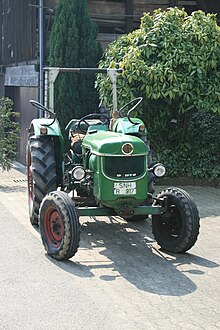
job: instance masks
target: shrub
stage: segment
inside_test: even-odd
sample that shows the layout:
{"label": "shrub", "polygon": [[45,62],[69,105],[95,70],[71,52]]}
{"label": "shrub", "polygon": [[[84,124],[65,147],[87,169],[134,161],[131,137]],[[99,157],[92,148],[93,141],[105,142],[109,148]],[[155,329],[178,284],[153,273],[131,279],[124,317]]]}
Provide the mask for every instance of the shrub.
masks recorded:
{"label": "shrub", "polygon": [[[183,10],[176,8],[171,8],[166,11],[156,10],[152,16],[148,13],[142,17],[140,29],[120,38],[109,46],[100,62],[100,67],[109,67],[124,68],[123,74],[117,79],[119,107],[135,97],[142,96],[144,100],[140,109],[141,114],[146,123],[152,147],[155,151],[155,155],[168,164],[168,175],[174,175],[205,176],[209,177],[208,171],[211,165],[208,158],[214,162],[213,176],[219,176],[219,160],[217,148],[217,132],[212,140],[215,151],[207,148],[205,153],[198,151],[201,146],[192,139],[188,139],[192,134],[191,127],[196,119],[194,132],[202,131],[208,141],[210,132],[202,119],[204,115],[208,122],[213,120],[212,113],[219,122],[220,106],[220,29],[217,25],[215,15],[205,13],[201,11],[197,11],[189,15]],[[96,83],[101,97],[107,105],[111,103],[111,85],[108,77],[103,77],[99,75]],[[198,162],[200,162],[200,170],[198,170]]]}
{"label": "shrub", "polygon": [[19,114],[12,111],[13,103],[10,99],[6,98],[1,98],[0,101],[0,165],[2,168],[2,170],[10,170],[12,163],[16,158],[16,150],[17,142],[19,138],[19,124],[14,121],[14,120]]}

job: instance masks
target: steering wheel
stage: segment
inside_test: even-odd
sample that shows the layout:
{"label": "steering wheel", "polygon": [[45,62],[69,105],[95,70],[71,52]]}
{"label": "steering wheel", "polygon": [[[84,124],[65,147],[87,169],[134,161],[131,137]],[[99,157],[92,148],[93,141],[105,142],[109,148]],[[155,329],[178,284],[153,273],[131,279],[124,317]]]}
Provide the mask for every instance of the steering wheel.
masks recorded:
{"label": "steering wheel", "polygon": [[[133,122],[132,121],[130,117],[131,114],[142,101],[144,99],[141,97],[137,97],[139,98],[136,98],[125,104],[119,111],[119,115],[121,118],[126,116],[126,114],[129,120],[132,124],[137,124]],[[130,108],[132,109],[129,109],[127,113],[125,113],[125,109],[130,105],[134,105]]]}
{"label": "steering wheel", "polygon": [[[85,115],[85,116],[81,118],[77,125],[77,127],[81,132],[85,134],[87,131],[88,127],[90,127],[90,126],[95,124],[88,121],[91,119],[99,119],[103,122],[100,124],[104,125],[109,126],[110,122],[110,120],[107,116],[100,113],[101,114],[97,113],[99,114],[93,114]],[[83,122],[86,126],[86,128],[81,127],[83,126]]]}

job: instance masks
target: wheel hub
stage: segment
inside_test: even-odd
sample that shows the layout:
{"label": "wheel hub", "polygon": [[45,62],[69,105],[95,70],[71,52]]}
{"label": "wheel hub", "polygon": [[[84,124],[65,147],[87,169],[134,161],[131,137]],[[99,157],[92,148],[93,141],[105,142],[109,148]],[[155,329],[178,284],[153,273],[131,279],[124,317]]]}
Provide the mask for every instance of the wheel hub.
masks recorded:
{"label": "wheel hub", "polygon": [[55,247],[57,247],[62,243],[63,235],[63,227],[62,218],[57,209],[55,209],[51,207],[46,211],[44,220],[45,232],[49,243]]}
{"label": "wheel hub", "polygon": [[54,220],[56,221],[52,221],[52,229],[53,233],[55,233],[57,235],[61,234],[60,233],[61,226],[58,219]]}
{"label": "wheel hub", "polygon": [[174,205],[170,205],[169,210],[163,217],[163,221],[164,229],[169,236],[174,238],[179,236],[181,232],[181,222],[179,213],[177,207]]}

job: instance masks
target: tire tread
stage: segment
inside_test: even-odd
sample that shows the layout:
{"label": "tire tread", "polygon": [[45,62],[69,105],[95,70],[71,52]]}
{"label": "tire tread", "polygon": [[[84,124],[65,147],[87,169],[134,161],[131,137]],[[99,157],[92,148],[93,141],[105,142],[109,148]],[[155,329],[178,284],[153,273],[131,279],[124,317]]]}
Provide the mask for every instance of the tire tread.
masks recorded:
{"label": "tire tread", "polygon": [[196,205],[194,201],[188,193],[180,188],[171,187],[164,190],[157,196],[158,198],[169,197],[175,198],[178,203],[179,207],[181,207],[180,212],[185,221],[185,227],[184,236],[180,234],[180,237],[176,239],[176,245],[170,243],[163,237],[159,228],[161,226],[157,223],[162,220],[160,220],[160,216],[152,216],[152,223],[153,233],[156,240],[161,247],[165,250],[171,252],[177,253],[181,253],[185,252],[191,248],[195,243],[199,234],[199,230],[200,226],[199,221],[199,213]]}

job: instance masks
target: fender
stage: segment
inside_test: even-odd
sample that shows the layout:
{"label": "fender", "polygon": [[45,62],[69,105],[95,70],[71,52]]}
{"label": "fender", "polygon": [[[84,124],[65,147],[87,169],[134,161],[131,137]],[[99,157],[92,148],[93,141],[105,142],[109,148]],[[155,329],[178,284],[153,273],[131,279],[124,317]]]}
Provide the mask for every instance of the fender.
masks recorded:
{"label": "fender", "polygon": [[136,124],[132,124],[128,119],[129,118],[120,118],[118,119],[117,119],[113,126],[113,131],[116,132],[124,134],[135,134],[139,133],[139,130],[140,126],[145,126],[142,120],[138,118],[132,118],[132,121]]}
{"label": "fender", "polygon": [[[63,158],[64,150],[64,139],[62,134],[60,128],[58,120],[53,121],[53,119],[45,118],[41,118],[32,120],[28,131],[31,137],[33,134],[36,138],[43,137],[41,138],[45,138],[48,136],[52,138],[54,142],[55,153],[56,165],[56,169],[58,177],[58,181],[62,184],[62,180],[64,172],[64,156]],[[46,132],[42,133],[42,128],[47,128]],[[52,124],[53,125],[49,126],[48,125]]]}
{"label": "fender", "polygon": [[[58,136],[62,137],[62,134],[60,129],[58,120],[55,120],[53,124],[51,126],[47,126],[51,123],[52,123],[53,119],[45,118],[39,118],[41,119],[36,119],[32,120],[32,121],[29,128],[29,133],[33,134],[37,137],[44,136],[42,135],[54,136]],[[41,130],[42,128],[43,127],[47,128],[47,132],[46,134],[42,134]]]}

